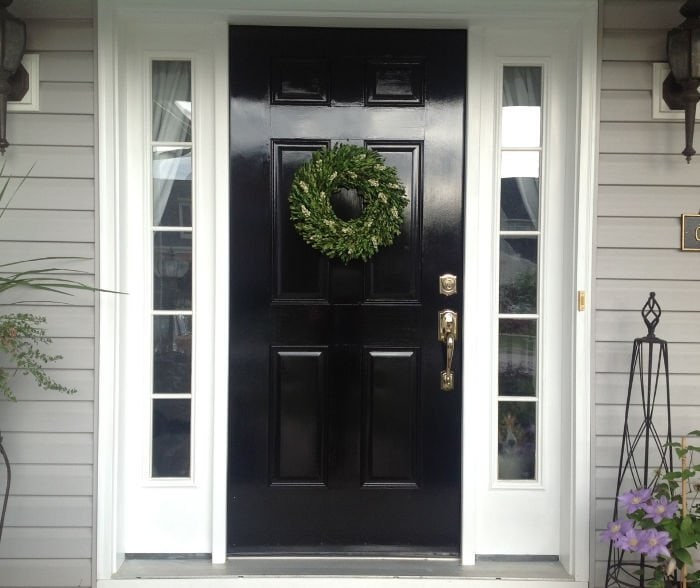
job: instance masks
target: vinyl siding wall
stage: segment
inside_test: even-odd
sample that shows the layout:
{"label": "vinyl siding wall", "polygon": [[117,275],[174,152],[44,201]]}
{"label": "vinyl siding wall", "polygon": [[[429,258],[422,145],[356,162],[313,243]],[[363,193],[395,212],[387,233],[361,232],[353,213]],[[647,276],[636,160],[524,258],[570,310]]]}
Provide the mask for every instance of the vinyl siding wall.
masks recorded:
{"label": "vinyl siding wall", "polygon": [[[50,372],[60,382],[79,389],[74,397],[38,390],[28,379],[17,380],[17,404],[0,400],[0,426],[13,470],[11,495],[0,550],[0,587],[82,587],[92,585],[93,517],[95,314],[93,293],[80,293],[65,298],[62,305],[48,305],[46,295],[13,292],[0,298],[0,313],[16,310],[5,305],[12,300],[33,301],[24,310],[47,316],[47,329],[54,342],[50,350],[64,356]],[[34,164],[31,175],[0,222],[0,262],[48,256],[75,256],[82,260],[49,262],[51,266],[85,270],[84,282],[93,283],[95,251],[95,196],[94,37],[92,0],[16,0],[9,10],[27,22],[29,52],[40,54],[40,112],[12,113],[8,115],[8,139],[11,144],[5,157],[5,175],[22,176]],[[0,470],[0,484],[4,488],[4,473]]]}
{"label": "vinyl siding wall", "polygon": [[[609,522],[613,507],[628,377],[633,339],[647,334],[639,312],[650,291],[655,291],[663,312],[657,334],[669,342],[673,433],[678,435],[700,427],[700,254],[680,251],[680,214],[700,211],[700,156],[688,166],[680,153],[684,146],[683,122],[652,120],[652,63],[666,61],[666,32],[684,20],[679,13],[682,0],[603,0],[602,78],[595,309],[595,431],[595,534]],[[596,586],[603,586],[608,545],[594,541]]]}

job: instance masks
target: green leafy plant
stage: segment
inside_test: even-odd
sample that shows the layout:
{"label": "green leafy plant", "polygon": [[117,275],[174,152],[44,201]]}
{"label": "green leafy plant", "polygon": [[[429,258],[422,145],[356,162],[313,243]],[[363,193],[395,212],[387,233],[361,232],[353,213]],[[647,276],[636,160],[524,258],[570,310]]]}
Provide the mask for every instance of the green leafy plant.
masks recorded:
{"label": "green leafy plant", "polygon": [[[18,373],[31,376],[40,388],[73,394],[76,390],[58,383],[45,372],[46,365],[61,359],[62,355],[51,355],[43,349],[52,342],[44,327],[46,321],[45,317],[27,313],[10,313],[0,315],[0,354],[3,367],[0,367],[0,393],[9,400],[17,400],[11,388],[11,378]],[[82,271],[56,267],[31,268],[37,263],[76,260],[82,258],[60,257],[42,257],[0,264],[0,295],[11,290],[32,290],[71,296],[71,290],[100,290],[70,277],[59,277],[54,274],[85,275]],[[0,219],[4,216],[10,203],[24,183],[32,169],[19,180],[16,186],[10,188],[11,178],[5,177],[0,189]],[[0,179],[4,171],[4,163],[0,168]],[[15,301],[12,305],[20,305],[23,303]]]}
{"label": "green leafy plant", "polygon": [[59,355],[49,355],[41,349],[42,345],[50,344],[51,340],[47,335],[43,326],[46,321],[44,317],[23,313],[14,313],[0,316],[0,350],[5,353],[15,368],[0,368],[0,390],[8,400],[17,400],[10,386],[10,378],[18,372],[24,375],[31,375],[40,387],[47,390],[54,390],[71,394],[77,391],[73,388],[69,388],[55,381],[45,373],[44,368],[49,363],[63,358]]}
{"label": "green leafy plant", "polygon": [[[694,480],[700,469],[700,465],[694,463],[694,452],[700,452],[700,446],[677,443],[670,444],[683,465],[680,469],[662,474],[653,488],[638,488],[620,495],[617,500],[626,513],[626,518],[610,522],[606,530],[601,533],[601,540],[612,542],[613,546],[624,551],[640,554],[646,558],[645,563],[653,567],[653,577],[645,579],[645,586],[652,588],[664,588],[681,585],[675,579],[677,575],[682,575],[682,567],[692,568],[694,561],[692,552],[700,546],[700,503],[697,498],[700,485]],[[700,570],[690,570],[685,577],[688,588],[700,588]],[[700,430],[689,432],[688,437],[700,437]],[[684,492],[683,488],[691,490]]]}

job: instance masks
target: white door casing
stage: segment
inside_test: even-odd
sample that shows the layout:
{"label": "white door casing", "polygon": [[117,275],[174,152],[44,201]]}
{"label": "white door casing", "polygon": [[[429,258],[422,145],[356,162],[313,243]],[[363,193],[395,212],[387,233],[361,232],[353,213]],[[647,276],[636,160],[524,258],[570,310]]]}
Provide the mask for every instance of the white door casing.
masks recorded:
{"label": "white door casing", "polygon": [[[464,417],[463,564],[472,564],[477,553],[554,553],[577,581],[588,578],[590,403],[590,311],[575,312],[575,292],[590,291],[596,107],[596,1],[524,0],[494,3],[488,0],[446,1],[430,14],[420,2],[407,2],[401,14],[394,14],[380,2],[354,4],[351,11],[330,9],[326,3],[292,12],[280,1],[257,2],[253,11],[224,0],[199,1],[127,0],[117,3],[98,0],[100,135],[100,252],[101,286],[126,291],[129,295],[102,303],[100,318],[100,355],[98,501],[98,578],[110,578],[124,553],[211,553],[214,563],[225,559],[228,338],[228,24],[467,28],[469,42],[465,273],[461,282],[467,292],[464,322],[477,337],[464,332]],[[500,487],[493,483],[493,369],[497,336],[494,328],[497,246],[494,230],[498,172],[497,113],[500,69],[503,64],[542,64],[546,69],[545,179],[545,296],[543,365],[544,413],[542,447],[546,459],[539,488]],[[148,239],[147,186],[147,64],[153,58],[192,58],[195,119],[195,216],[197,225],[195,301],[195,387],[193,477],[188,483],[153,483],[144,473],[149,426],[144,405],[150,380],[148,339],[138,335],[147,312],[151,269],[143,254]]]}

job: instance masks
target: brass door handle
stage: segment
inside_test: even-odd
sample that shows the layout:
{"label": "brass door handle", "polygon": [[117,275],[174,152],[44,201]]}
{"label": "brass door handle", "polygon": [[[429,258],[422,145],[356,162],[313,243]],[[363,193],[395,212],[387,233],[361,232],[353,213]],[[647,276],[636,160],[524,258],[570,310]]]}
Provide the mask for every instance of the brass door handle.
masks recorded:
{"label": "brass door handle", "polygon": [[457,338],[458,326],[458,316],[456,312],[449,309],[439,311],[438,319],[438,340],[445,343],[446,347],[446,369],[441,372],[440,381],[441,390],[446,391],[450,391],[454,390],[454,373],[452,369],[455,342]]}

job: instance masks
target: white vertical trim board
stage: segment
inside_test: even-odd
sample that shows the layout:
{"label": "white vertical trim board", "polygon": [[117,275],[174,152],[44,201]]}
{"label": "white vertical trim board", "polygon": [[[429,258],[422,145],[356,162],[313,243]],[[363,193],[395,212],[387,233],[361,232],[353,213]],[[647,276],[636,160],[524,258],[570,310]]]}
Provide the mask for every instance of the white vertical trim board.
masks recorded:
{"label": "white vertical trim board", "polygon": [[[472,565],[483,544],[484,513],[508,534],[509,500],[522,490],[502,490],[502,501],[490,502],[488,452],[473,451],[492,432],[476,421],[488,422],[489,395],[474,392],[493,390],[495,375],[476,367],[493,364],[493,336],[491,320],[497,309],[497,285],[493,282],[495,253],[493,196],[497,187],[494,160],[494,67],[516,57],[555,59],[556,92],[554,120],[566,122],[556,131],[550,150],[564,153],[556,163],[561,177],[548,190],[565,192],[568,200],[557,214],[564,219],[560,237],[568,240],[563,255],[572,267],[563,270],[555,285],[559,302],[553,311],[562,314],[563,372],[554,376],[562,390],[562,403],[549,418],[563,453],[542,478],[550,481],[561,462],[565,473],[554,511],[558,512],[551,548],[576,583],[588,579],[589,499],[588,478],[589,422],[585,408],[590,398],[590,379],[581,372],[589,368],[590,321],[573,313],[574,288],[590,283],[593,185],[586,175],[594,170],[595,111],[588,99],[598,92],[591,59],[595,59],[597,4],[596,0],[472,0],[467,8],[455,0],[444,0],[433,13],[425,13],[425,3],[408,0],[400,13],[392,12],[389,1],[364,2],[338,13],[319,0],[307,3],[304,10],[291,9],[283,0],[261,0],[253,11],[237,0],[168,0],[97,0],[99,32],[100,226],[102,286],[129,292],[113,302],[102,300],[100,327],[100,415],[98,481],[98,580],[109,580],[119,567],[123,553],[211,553],[215,564],[226,560],[226,494],[228,391],[228,27],[230,23],[268,25],[434,27],[468,29],[468,93],[465,287],[470,293],[463,322],[475,333],[489,333],[490,345],[480,345],[475,337],[463,336],[464,379],[462,564]],[[165,56],[191,55],[196,68],[198,179],[198,230],[197,262],[200,277],[196,285],[197,344],[196,349],[196,476],[188,487],[147,486],[128,474],[132,458],[142,450],[132,431],[139,414],[132,396],[145,376],[139,343],[128,336],[144,315],[143,281],[152,279],[137,256],[147,243],[140,223],[144,175],[144,62],[154,54]],[[130,522],[135,515],[140,517],[138,528]],[[505,41],[507,53],[495,50]],[[535,52],[538,43],[551,44]],[[168,521],[176,513],[177,527]]]}

